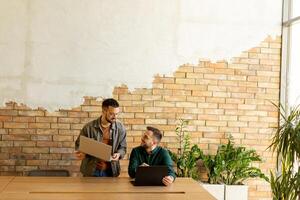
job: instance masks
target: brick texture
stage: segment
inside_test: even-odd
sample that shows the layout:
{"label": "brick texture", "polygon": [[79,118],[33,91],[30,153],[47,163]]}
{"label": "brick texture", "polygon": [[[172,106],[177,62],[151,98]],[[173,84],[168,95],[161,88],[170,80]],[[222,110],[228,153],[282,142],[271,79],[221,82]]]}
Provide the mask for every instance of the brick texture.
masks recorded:
{"label": "brick texture", "polygon": [[[128,156],[132,148],[140,144],[140,136],[147,125],[152,125],[158,127],[164,132],[163,145],[175,151],[176,145],[176,135],[174,131],[179,119],[189,119],[188,131],[192,134],[192,142],[198,144],[206,153],[214,153],[220,143],[226,142],[225,138],[230,134],[234,135],[236,144],[240,144],[250,148],[254,148],[263,158],[263,163],[257,165],[266,173],[275,166],[275,160],[271,152],[266,149],[270,143],[270,139],[278,122],[278,112],[270,102],[279,103],[280,57],[281,37],[274,38],[268,37],[260,45],[244,52],[239,56],[235,57],[228,63],[224,61],[213,63],[206,60],[200,61],[198,65],[184,65],[179,67],[172,76],[158,76],[154,77],[152,88],[147,89],[141,88],[130,92],[126,86],[115,87],[112,96],[120,102],[122,112],[119,119],[126,125],[128,133],[127,139],[128,143],[128,154],[125,160],[121,161],[122,172],[121,176],[127,176]],[[8,102],[5,106],[0,108],[0,175],[26,175],[28,170],[37,169],[57,169],[61,168],[68,169],[73,176],[80,176],[79,169],[80,161],[76,160],[73,154],[74,150],[74,142],[84,124],[98,117],[101,113],[101,101],[95,97],[84,97],[83,104],[75,108],[67,110],[63,109],[55,112],[49,112],[43,108],[31,109],[25,105],[12,102]],[[249,199],[270,199],[271,193],[269,185],[261,180],[253,180],[246,182],[249,186]]]}

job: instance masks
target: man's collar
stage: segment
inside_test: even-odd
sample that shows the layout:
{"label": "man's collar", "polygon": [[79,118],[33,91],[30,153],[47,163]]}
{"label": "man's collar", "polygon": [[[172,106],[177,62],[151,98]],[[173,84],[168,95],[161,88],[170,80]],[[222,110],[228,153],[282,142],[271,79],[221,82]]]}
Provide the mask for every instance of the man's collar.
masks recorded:
{"label": "man's collar", "polygon": [[98,118],[97,118],[94,124],[95,129],[96,128],[100,128],[100,126],[101,116]]}
{"label": "man's collar", "polygon": [[150,150],[150,154],[149,154],[145,148],[144,149],[146,153],[150,155],[153,154],[157,152],[159,148],[158,144],[151,152]]}
{"label": "man's collar", "polygon": [[158,145],[151,151],[151,155],[152,154],[157,152],[159,148],[158,149],[159,146]]}
{"label": "man's collar", "polygon": [[[101,126],[100,122],[101,123],[102,114],[96,121],[96,123],[94,123],[94,127],[96,128],[100,128]],[[111,124],[110,127],[111,129],[115,129],[116,123],[115,122]]]}

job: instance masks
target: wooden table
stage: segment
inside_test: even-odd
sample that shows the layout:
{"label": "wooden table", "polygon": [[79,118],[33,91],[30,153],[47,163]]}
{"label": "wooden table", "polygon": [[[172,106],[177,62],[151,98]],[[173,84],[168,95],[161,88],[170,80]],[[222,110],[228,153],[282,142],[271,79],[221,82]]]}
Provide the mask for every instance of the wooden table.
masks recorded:
{"label": "wooden table", "polygon": [[185,200],[183,199],[192,200],[196,199],[207,200],[215,200],[200,184],[193,180],[188,178],[177,178],[173,184],[167,187],[165,186],[133,186],[131,183],[129,178],[98,178],[90,177],[92,178],[66,177],[0,177],[0,200],[79,200],[100,200],[98,199],[105,200],[146,200],[150,199],[169,200]]}
{"label": "wooden table", "polygon": [[4,189],[14,177],[12,176],[0,176],[0,194]]}

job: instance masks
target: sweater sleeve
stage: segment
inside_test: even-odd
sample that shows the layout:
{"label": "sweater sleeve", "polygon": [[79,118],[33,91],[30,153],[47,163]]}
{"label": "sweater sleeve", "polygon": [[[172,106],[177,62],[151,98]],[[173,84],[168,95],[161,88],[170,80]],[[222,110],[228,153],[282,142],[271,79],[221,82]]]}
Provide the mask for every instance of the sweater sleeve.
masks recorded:
{"label": "sweater sleeve", "polygon": [[136,172],[139,165],[137,152],[136,149],[132,149],[130,156],[130,159],[128,169],[128,173],[131,178],[135,178]]}
{"label": "sweater sleeve", "polygon": [[169,154],[167,150],[163,149],[162,148],[163,152],[162,150],[163,165],[166,165],[168,168],[168,175],[173,177],[175,180],[176,176],[173,168],[173,162],[170,155]]}

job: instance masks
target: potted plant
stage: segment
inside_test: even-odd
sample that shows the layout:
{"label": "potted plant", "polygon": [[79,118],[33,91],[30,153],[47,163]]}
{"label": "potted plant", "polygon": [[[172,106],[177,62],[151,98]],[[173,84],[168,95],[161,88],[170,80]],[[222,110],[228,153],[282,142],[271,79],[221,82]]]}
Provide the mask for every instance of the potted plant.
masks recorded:
{"label": "potted plant", "polygon": [[[275,135],[273,137],[271,145],[268,147],[278,154],[276,155],[277,161],[277,176],[271,171],[271,180],[270,180],[273,197],[274,200],[293,200],[300,199],[300,169],[299,165],[300,157],[300,111],[299,106],[292,108],[289,114],[284,110],[282,106],[276,106],[280,112],[280,124],[276,131]],[[298,169],[297,169],[296,165],[298,165]]]}
{"label": "potted plant", "polygon": [[[175,131],[177,136],[178,144],[177,153],[173,152],[169,150],[169,153],[176,166],[176,175],[179,177],[190,177],[196,180],[199,180],[199,165],[197,165],[197,162],[202,159],[203,159],[204,156],[202,151],[197,145],[193,145],[190,149],[191,144],[190,140],[190,136],[186,130],[185,129],[188,122],[187,120],[180,120],[179,124],[176,128]],[[219,185],[209,185],[210,187],[209,188],[204,186],[204,188],[208,190],[209,192],[213,191],[212,195],[217,198],[220,199],[224,199],[224,185],[217,184]],[[212,190],[210,190],[211,188],[212,186]]]}
{"label": "potted plant", "polygon": [[[227,199],[234,200],[234,199],[243,200],[248,198],[248,191],[247,186],[241,186],[244,180],[250,178],[259,177],[268,180],[268,178],[262,173],[260,169],[251,166],[252,162],[260,162],[261,158],[256,154],[255,150],[248,150],[244,147],[235,147],[233,143],[233,137],[228,138],[228,143],[219,146],[216,155],[204,155],[202,150],[196,144],[191,147],[190,136],[185,129],[188,123],[188,120],[181,120],[175,130],[178,141],[178,145],[177,154],[169,150],[169,154],[176,165],[176,173],[178,177],[191,177],[194,179],[199,180],[199,165],[196,165],[200,162],[206,170],[209,184],[202,184],[204,188],[208,190],[212,195],[218,199]],[[237,195],[237,193],[245,197],[243,198]],[[234,187],[234,185],[239,185],[238,187]]]}
{"label": "potted plant", "polygon": [[176,175],[179,177],[190,177],[197,180],[199,176],[198,170],[197,163],[198,160],[203,157],[203,153],[199,147],[196,144],[191,147],[190,136],[185,129],[189,121],[185,120],[180,120],[179,125],[177,126],[175,130],[177,136],[179,146],[177,150],[177,153],[171,152],[173,151],[168,150],[170,155],[172,159],[176,165]]}
{"label": "potted plant", "polygon": [[[244,186],[243,183],[246,179],[259,177],[264,179],[268,181],[268,178],[262,173],[260,169],[255,167],[251,166],[252,162],[260,162],[261,160],[260,156],[256,154],[256,150],[248,150],[244,147],[234,146],[233,139],[230,135],[227,144],[223,144],[219,146],[216,155],[204,155],[202,161],[203,159],[203,164],[207,171],[208,181],[209,184],[224,184],[224,199],[228,199],[232,200],[236,199],[241,200],[248,198],[248,190],[247,186]],[[219,192],[214,192],[216,186],[212,185],[204,185],[204,187],[211,191],[215,194],[219,194]],[[215,198],[222,199],[221,195],[220,197]]]}

